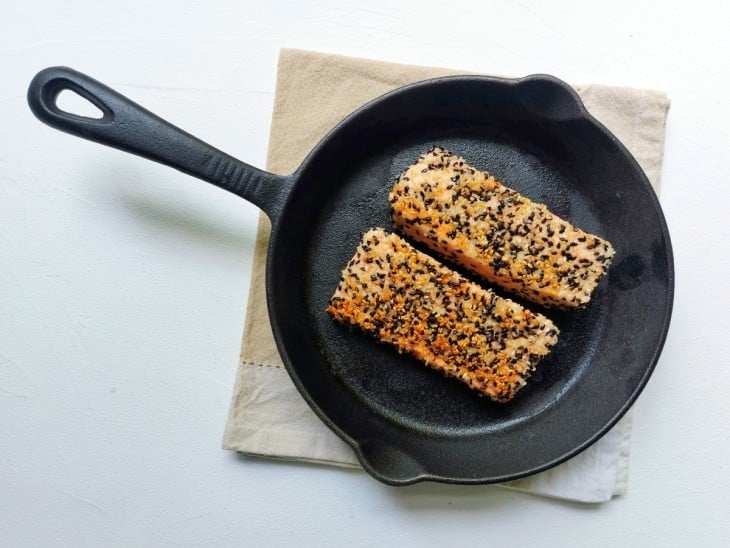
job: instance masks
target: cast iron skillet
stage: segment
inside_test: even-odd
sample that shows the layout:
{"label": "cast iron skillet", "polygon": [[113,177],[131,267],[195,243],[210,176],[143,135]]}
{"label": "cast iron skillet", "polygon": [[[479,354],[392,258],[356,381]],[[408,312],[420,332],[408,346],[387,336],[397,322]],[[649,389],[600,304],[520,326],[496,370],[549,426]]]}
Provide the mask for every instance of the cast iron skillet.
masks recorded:
{"label": "cast iron skillet", "polygon": [[[545,470],[580,452],[601,437],[627,411],[645,385],[657,362],[669,324],[673,295],[673,263],[669,235],[657,199],[638,164],[612,134],[588,114],[571,87],[553,77],[540,75],[513,80],[473,76],[438,78],[403,87],[372,101],[343,120],[321,141],[292,175],[278,176],[251,167],[185,133],[98,82],[69,68],[49,68],[39,73],[29,86],[28,101],[37,118],[58,129],[154,160],[224,188],[262,208],[272,222],[266,277],[268,309],[277,345],[290,376],[309,405],[328,426],[353,447],[366,471],[388,484],[407,484],[426,479],[463,484],[501,482]],[[397,175],[433,144],[443,145],[579,226],[609,239],[617,250],[613,266],[585,310],[569,312],[543,311],[561,328],[560,342],[512,403],[498,405],[360,333],[333,323],[325,312],[326,305],[364,230],[375,225],[392,229],[387,194]],[[62,112],[55,102],[62,89],[73,90],[104,112],[99,120]]]}

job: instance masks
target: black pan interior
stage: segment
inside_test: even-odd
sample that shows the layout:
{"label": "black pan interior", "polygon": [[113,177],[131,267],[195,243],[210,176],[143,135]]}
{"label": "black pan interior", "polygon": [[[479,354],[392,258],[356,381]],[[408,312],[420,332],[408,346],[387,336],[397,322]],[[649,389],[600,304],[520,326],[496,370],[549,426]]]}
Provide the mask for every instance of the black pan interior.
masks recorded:
{"label": "black pan interior", "polygon": [[[392,94],[355,113],[322,142],[304,164],[272,238],[269,260],[269,307],[282,355],[297,386],[323,420],[354,446],[366,468],[379,479],[394,484],[426,479],[454,482],[497,482],[540,471],[582,450],[599,437],[626,411],[648,379],[664,340],[671,307],[673,278],[670,245],[661,211],[643,173],[612,136],[587,115],[574,96],[560,84],[540,78],[508,82],[477,78],[437,80]],[[617,251],[610,274],[601,282],[590,305],[584,310],[563,313],[527,304],[551,317],[561,330],[559,343],[513,402],[499,405],[363,334],[333,323],[324,311],[341,273],[365,230],[376,225],[393,230],[387,194],[397,175],[432,145],[442,145],[583,229],[610,239]]]}

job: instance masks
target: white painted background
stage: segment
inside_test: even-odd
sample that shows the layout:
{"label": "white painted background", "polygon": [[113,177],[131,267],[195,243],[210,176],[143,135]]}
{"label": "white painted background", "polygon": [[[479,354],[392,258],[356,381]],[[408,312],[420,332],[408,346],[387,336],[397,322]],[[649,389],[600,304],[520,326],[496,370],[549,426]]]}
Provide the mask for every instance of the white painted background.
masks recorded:
{"label": "white painted background", "polygon": [[[412,546],[452,544],[542,546],[727,546],[729,537],[730,367],[726,347],[728,336],[730,117],[727,16],[715,2],[459,2],[231,1],[3,2],[0,10],[0,546],[171,546],[346,545]],[[436,65],[512,75],[547,72],[577,84],[594,82],[666,90],[672,101],[667,133],[662,200],[675,246],[677,281],[674,321],[657,371],[635,407],[629,494],[600,507],[563,503],[489,487],[458,487],[428,484],[394,490],[362,473],[244,458],[219,449],[236,367],[258,211],[235,197],[170,169],[59,133],[35,121],[25,105],[25,89],[36,70],[61,63],[93,75],[203,139],[255,165],[264,166],[279,47],[296,47],[400,62]]]}

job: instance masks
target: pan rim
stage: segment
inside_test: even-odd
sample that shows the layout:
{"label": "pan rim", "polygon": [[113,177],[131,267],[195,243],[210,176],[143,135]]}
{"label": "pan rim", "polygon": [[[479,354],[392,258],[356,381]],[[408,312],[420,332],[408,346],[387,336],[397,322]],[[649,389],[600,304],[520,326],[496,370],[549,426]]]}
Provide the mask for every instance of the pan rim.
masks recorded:
{"label": "pan rim", "polygon": [[[675,285],[674,259],[669,230],[659,201],[646,175],[634,157],[617,137],[589,112],[576,92],[570,85],[549,74],[533,74],[519,78],[506,78],[477,75],[462,75],[431,78],[396,88],[366,103],[338,122],[313,148],[296,171],[290,175],[293,183],[277,220],[272,226],[266,262],[266,279],[267,307],[276,345],[288,374],[299,392],[321,421],[353,448],[359,462],[368,473],[383,483],[394,485],[406,485],[424,481],[431,481],[453,484],[489,484],[515,480],[550,469],[581,453],[605,435],[630,409],[646,386],[657,365],[667,338],[672,314]],[[290,356],[274,306],[275,289],[273,279],[274,260],[281,227],[286,221],[286,213],[292,205],[291,197],[301,175],[317,158],[321,150],[345,128],[378,105],[423,88],[444,85],[487,85],[491,84],[515,88],[533,82],[555,86],[567,94],[575,109],[567,115],[586,120],[618,149],[622,158],[637,176],[637,182],[649,197],[653,213],[657,219],[664,246],[663,260],[667,266],[666,301],[658,331],[659,337],[653,342],[653,352],[627,400],[600,429],[583,442],[559,457],[513,474],[472,477],[454,476],[425,471],[405,477],[396,477],[379,468],[372,465],[363,448],[364,442],[356,439],[342,428],[333,417],[327,415],[306,389],[294,365],[296,361]]]}

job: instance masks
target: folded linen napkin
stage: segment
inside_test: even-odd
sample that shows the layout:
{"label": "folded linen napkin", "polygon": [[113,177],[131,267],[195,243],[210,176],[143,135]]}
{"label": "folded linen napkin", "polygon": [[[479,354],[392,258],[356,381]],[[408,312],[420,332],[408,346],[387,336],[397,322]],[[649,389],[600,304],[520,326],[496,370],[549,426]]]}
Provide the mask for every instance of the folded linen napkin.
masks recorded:
{"label": "folded linen napkin", "polygon": [[[268,220],[262,213],[260,217],[240,362],[222,447],[251,455],[352,467],[360,467],[353,451],[318,419],[301,397],[284,369],[271,332],[265,301],[265,259],[270,228]],[[366,102],[394,88],[423,79],[465,73],[460,71],[388,63],[284,48],[280,54],[267,166],[268,171],[285,175],[296,169],[309,151],[339,120]],[[589,448],[563,464],[539,474],[499,485],[547,496],[585,502],[603,502],[627,490],[631,421],[628,413],[614,428]],[[656,91],[590,85],[574,86],[589,111],[615,134],[633,154],[658,192],[664,144],[664,131],[669,102],[665,95]]]}

